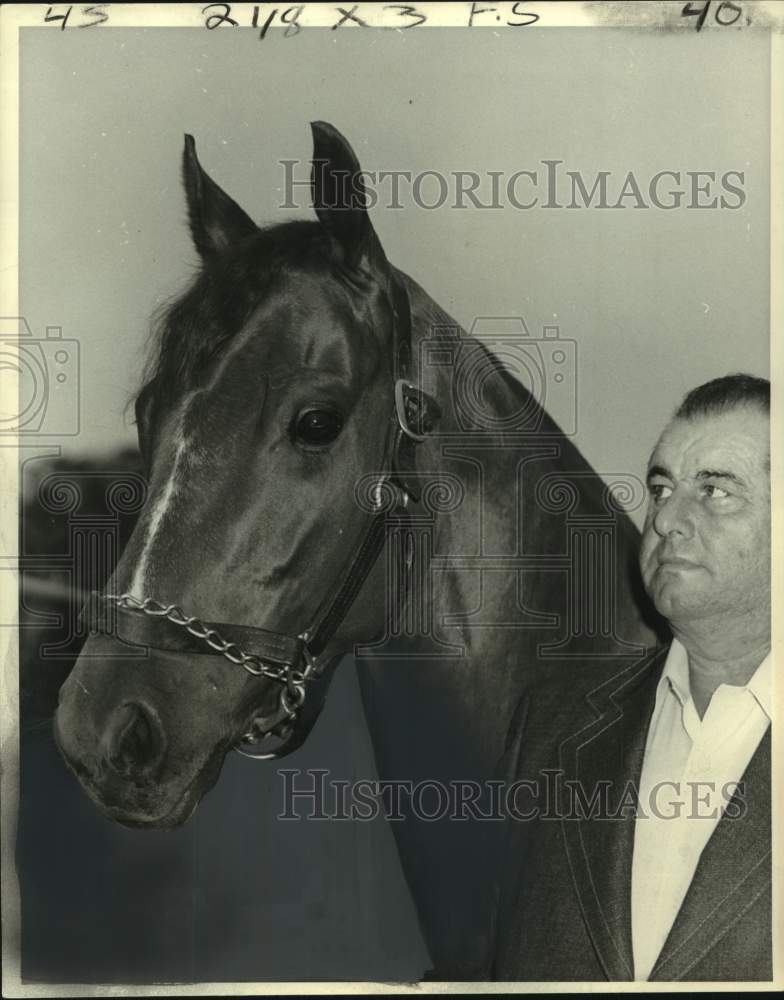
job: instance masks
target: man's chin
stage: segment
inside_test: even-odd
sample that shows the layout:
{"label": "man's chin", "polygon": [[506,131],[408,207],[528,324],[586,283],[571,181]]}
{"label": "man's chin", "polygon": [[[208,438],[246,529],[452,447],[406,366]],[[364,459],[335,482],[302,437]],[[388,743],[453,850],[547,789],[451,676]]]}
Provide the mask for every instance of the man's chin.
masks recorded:
{"label": "man's chin", "polygon": [[667,581],[654,592],[653,598],[656,609],[670,624],[673,628],[714,618],[724,613],[722,606],[703,593],[695,592],[694,588],[682,585],[681,581]]}
{"label": "man's chin", "polygon": [[668,618],[675,609],[686,610],[690,607],[696,609],[705,603],[705,596],[700,586],[698,577],[703,569],[697,564],[684,561],[670,561],[658,565],[646,582],[646,588],[660,614]]}
{"label": "man's chin", "polygon": [[685,586],[680,573],[657,571],[650,592],[656,608],[660,615],[671,621],[674,615],[680,616],[684,613],[688,614],[690,605],[694,603],[694,594]]}

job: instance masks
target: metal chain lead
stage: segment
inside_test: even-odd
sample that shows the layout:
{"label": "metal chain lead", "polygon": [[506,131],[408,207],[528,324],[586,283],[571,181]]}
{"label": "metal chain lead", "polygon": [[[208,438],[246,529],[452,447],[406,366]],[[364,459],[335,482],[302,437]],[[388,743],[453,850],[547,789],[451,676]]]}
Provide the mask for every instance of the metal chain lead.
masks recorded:
{"label": "metal chain lead", "polygon": [[[294,718],[305,700],[305,684],[316,676],[316,662],[305,646],[306,666],[304,670],[268,663],[255,654],[244,653],[235,643],[225,640],[217,630],[208,627],[198,617],[186,615],[178,605],[164,605],[151,598],[140,599],[129,593],[100,595],[102,599],[122,609],[137,611],[156,618],[164,618],[182,628],[234,664],[238,665],[254,676],[262,676],[282,684],[279,700],[281,720]],[[243,738],[255,743],[267,733],[254,733],[253,728],[259,720],[254,719],[250,731]]]}

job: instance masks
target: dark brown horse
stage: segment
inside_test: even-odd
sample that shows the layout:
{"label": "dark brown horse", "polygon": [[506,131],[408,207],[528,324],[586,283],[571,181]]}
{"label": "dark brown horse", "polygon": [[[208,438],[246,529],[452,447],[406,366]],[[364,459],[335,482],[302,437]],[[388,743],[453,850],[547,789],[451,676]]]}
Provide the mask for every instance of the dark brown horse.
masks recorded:
{"label": "dark brown horse", "polygon": [[[586,670],[598,658],[634,659],[655,641],[640,609],[635,576],[637,533],[608,488],[548,415],[538,396],[509,374],[535,370],[541,387],[554,377],[551,354],[528,340],[521,324],[495,339],[497,355],[459,329],[417,283],[388,262],[368,216],[356,158],[346,140],[330,125],[315,123],[313,197],[318,220],[260,228],[205,174],[187,137],[183,168],[191,231],[203,263],[196,279],[165,316],[137,408],[140,444],[149,472],[149,500],[106,591],[89,610],[92,633],[61,694],[55,733],[65,758],[99,808],[122,824],[168,828],[184,821],[216,779],[228,750],[282,753],[302,742],[319,711],[334,667],[345,654],[354,652],[381,778],[462,791],[461,816],[438,815],[432,804],[401,797],[395,834],[436,969],[446,975],[468,974],[482,962],[491,925],[493,869],[500,823],[478,819],[503,752],[509,722],[533,664],[550,661],[553,669]],[[121,658],[127,641],[149,647],[145,659]]]}

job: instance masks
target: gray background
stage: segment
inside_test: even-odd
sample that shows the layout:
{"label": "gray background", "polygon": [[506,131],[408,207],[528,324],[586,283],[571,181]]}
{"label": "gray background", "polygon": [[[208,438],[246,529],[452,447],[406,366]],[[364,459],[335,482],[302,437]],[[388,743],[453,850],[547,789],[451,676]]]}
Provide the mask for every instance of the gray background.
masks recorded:
{"label": "gray background", "polygon": [[[107,452],[135,438],[124,412],[139,376],[150,313],[183,286],[196,263],[187,232],[179,177],[182,133],[193,132],[207,171],[260,222],[310,216],[308,211],[281,213],[282,159],[310,157],[309,120],[328,119],[348,135],[365,169],[542,171],[541,159],[556,158],[590,178],[597,170],[634,171],[643,183],[658,170],[745,170],[747,202],[740,211],[436,210],[374,211],[374,223],[391,260],[416,278],[467,328],[476,316],[522,314],[533,334],[553,322],[578,343],[579,415],[577,443],[600,473],[642,473],[653,440],[686,389],[732,369],[768,374],[769,59],[767,37],[733,31],[654,35],[622,30],[335,32],[313,30],[287,40],[274,33],[261,43],[253,30],[113,29],[96,31],[30,29],[21,33],[20,308],[38,336],[51,324],[81,341],[81,434],[62,442],[66,456]],[[99,818],[46,741],[28,744],[21,863],[25,968],[35,978],[95,979],[418,978],[428,964],[387,827],[368,824],[281,824],[267,819],[279,806],[280,784],[273,768],[231,757],[217,786],[185,828],[169,835],[124,831]],[[373,765],[352,671],[342,669],[317,730],[288,766],[331,768],[333,778],[373,777]]]}

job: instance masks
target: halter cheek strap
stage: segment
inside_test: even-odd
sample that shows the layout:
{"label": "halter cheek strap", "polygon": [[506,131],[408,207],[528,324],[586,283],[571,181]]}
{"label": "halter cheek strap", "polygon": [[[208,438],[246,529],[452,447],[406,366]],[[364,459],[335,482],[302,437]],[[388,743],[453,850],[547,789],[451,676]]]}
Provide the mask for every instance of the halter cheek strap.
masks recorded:
{"label": "halter cheek strap", "polygon": [[[268,715],[257,715],[235,750],[258,759],[272,759],[286,755],[303,743],[323,705],[330,677],[339,657],[318,661],[348,613],[383,548],[388,513],[406,516],[409,500],[418,501],[420,492],[414,476],[416,448],[433,429],[440,413],[437,403],[412,382],[412,322],[408,293],[399,275],[392,271],[389,290],[393,313],[393,411],[390,417],[385,449],[384,472],[379,478],[379,508],[369,516],[369,522],[357,549],[345,568],[336,587],[332,587],[316,613],[311,628],[297,636],[249,626],[206,622],[184,613],[178,605],[164,605],[150,598],[139,599],[130,594],[93,594],[81,616],[91,632],[115,635],[125,642],[179,653],[220,655],[256,676],[263,676],[281,684],[276,711]],[[393,491],[392,504],[384,503],[385,486]],[[267,748],[271,737],[280,744]]]}

